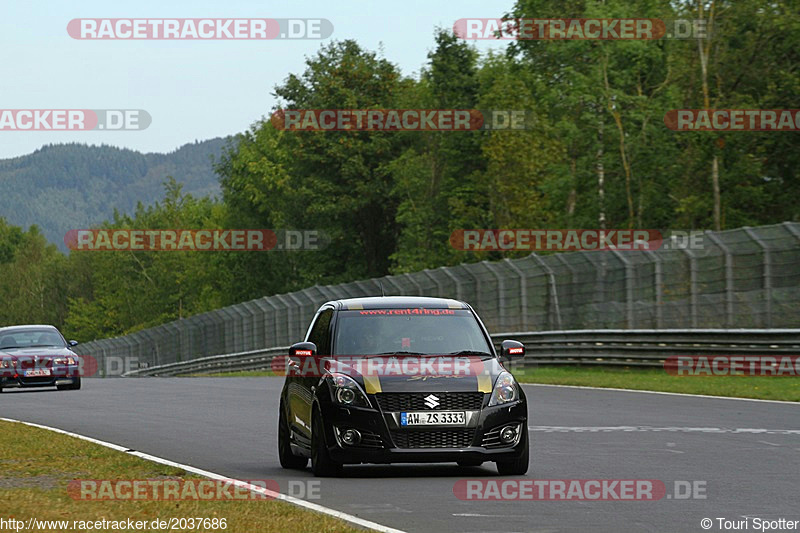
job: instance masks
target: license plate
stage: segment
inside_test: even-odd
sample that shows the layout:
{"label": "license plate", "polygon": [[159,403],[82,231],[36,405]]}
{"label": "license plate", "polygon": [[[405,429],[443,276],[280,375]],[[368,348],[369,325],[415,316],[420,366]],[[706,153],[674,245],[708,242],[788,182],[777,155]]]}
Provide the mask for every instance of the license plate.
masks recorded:
{"label": "license plate", "polygon": [[422,426],[426,425],[447,426],[462,426],[466,425],[466,419],[465,412],[443,411],[426,411],[422,412],[401,412],[400,420],[401,426]]}
{"label": "license plate", "polygon": [[51,369],[38,369],[36,370],[29,370],[25,371],[25,377],[40,377],[51,376]]}

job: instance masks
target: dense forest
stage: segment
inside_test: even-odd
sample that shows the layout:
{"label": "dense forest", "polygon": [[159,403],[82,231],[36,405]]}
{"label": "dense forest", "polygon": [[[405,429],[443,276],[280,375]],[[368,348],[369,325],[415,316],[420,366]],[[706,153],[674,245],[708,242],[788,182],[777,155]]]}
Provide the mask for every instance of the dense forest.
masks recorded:
{"label": "dense forest", "polygon": [[[45,322],[62,326],[69,336],[83,341],[129,332],[232,303],[310,286],[501,257],[498,253],[457,252],[448,244],[451,231],[462,228],[586,228],[723,229],[800,219],[798,168],[800,140],[794,132],[677,132],[665,127],[664,114],[673,109],[794,109],[800,89],[800,14],[797,1],[744,0],[704,2],[518,0],[508,17],[707,19],[712,30],[705,39],[640,41],[514,41],[504,53],[482,55],[446,28],[434,30],[428,61],[419,76],[408,77],[390,59],[347,39],[326,44],[273,90],[281,109],[524,109],[534,117],[535,127],[524,131],[423,132],[295,132],[278,130],[264,118],[232,141],[215,166],[223,196],[217,200],[181,188],[197,176],[162,176],[163,198],[154,204],[119,210],[102,226],[112,228],[243,228],[324,229],[332,243],[320,251],[268,252],[74,252],[64,256],[34,227],[27,230],[0,223],[0,294],[4,300],[0,323]],[[42,198],[41,210],[60,211],[64,199]],[[265,103],[265,118],[275,110]]]}
{"label": "dense forest", "polygon": [[87,228],[112,218],[115,211],[131,213],[139,202],[149,205],[162,197],[165,176],[170,175],[183,184],[187,192],[200,196],[218,196],[220,191],[218,179],[213,170],[212,159],[219,157],[226,144],[226,139],[217,138],[205,141],[187,144],[169,153],[143,153],[109,146],[90,146],[82,144],[47,145],[29,155],[0,161],[0,212],[10,223],[24,227],[35,224],[48,240],[55,243],[65,252],[64,234],[71,229]]}

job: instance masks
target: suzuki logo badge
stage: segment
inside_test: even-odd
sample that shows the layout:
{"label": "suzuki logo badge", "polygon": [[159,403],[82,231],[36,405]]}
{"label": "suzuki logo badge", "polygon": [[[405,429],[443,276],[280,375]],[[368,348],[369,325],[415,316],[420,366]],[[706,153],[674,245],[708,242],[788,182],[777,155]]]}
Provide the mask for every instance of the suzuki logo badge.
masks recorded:
{"label": "suzuki logo badge", "polygon": [[432,394],[424,398],[425,402],[424,402],[427,407],[432,409],[439,406],[440,404],[438,397]]}

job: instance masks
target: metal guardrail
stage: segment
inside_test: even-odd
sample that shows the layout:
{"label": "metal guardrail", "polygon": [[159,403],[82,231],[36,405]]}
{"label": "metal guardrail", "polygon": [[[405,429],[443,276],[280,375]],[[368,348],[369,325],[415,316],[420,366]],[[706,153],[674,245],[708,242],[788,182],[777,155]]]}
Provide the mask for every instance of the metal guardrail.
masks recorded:
{"label": "metal guardrail", "polygon": [[800,329],[667,329],[663,330],[582,330],[510,333],[493,336],[493,339],[513,338],[525,344],[527,353],[522,365],[586,365],[661,367],[669,356],[689,355],[800,355]]}
{"label": "metal guardrail", "polygon": [[[668,357],[676,355],[800,355],[800,329],[669,329],[665,330],[576,330],[533,332],[516,332],[493,334],[492,339],[497,346],[503,339],[514,339],[526,344],[527,354],[519,366],[556,365],[629,366],[644,367],[661,367]],[[288,347],[276,347],[265,349],[214,356],[140,369],[126,373],[124,377],[163,376],[221,373],[238,371],[269,370],[274,357],[288,354]]]}
{"label": "metal guardrail", "polygon": [[198,374],[209,374],[242,371],[253,371],[270,370],[273,357],[287,355],[289,347],[276,347],[237,353],[212,356],[181,362],[142,368],[125,373],[122,377],[176,376]]}

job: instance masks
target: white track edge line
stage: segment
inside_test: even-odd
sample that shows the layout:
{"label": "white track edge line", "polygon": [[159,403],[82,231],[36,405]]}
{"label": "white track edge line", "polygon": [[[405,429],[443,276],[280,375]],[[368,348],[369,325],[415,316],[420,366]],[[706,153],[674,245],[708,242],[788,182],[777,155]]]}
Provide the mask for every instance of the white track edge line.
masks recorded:
{"label": "white track edge line", "polygon": [[215,480],[228,481],[232,484],[275,499],[282,500],[293,505],[333,517],[363,527],[378,531],[382,533],[407,533],[402,530],[392,528],[314,503],[287,495],[279,493],[238,480],[215,473],[148,454],[101,440],[67,431],[57,428],[20,420],[0,417],[0,421],[16,423],[47,430],[62,434],[135,456],[145,460],[177,468]]}
{"label": "white track edge line", "polygon": [[669,392],[618,388],[565,385],[551,384],[525,383],[523,381],[522,385],[528,386],[549,387],[572,388],[594,390],[601,390],[627,392],[649,394],[666,395],[690,397],[716,399],[745,401],[784,404],[800,406],[800,402],[762,399],[721,396]]}

